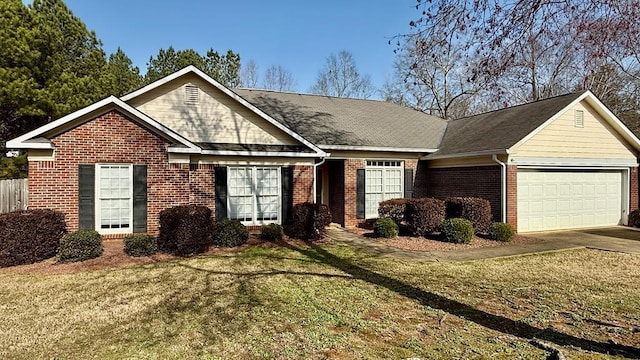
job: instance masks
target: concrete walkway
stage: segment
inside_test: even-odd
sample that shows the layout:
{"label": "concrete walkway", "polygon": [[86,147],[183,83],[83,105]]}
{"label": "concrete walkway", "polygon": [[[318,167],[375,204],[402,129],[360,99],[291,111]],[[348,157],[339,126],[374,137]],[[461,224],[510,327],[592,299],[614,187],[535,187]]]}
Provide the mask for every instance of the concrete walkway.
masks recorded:
{"label": "concrete walkway", "polygon": [[416,251],[399,249],[382,244],[374,239],[366,238],[346,231],[340,228],[329,228],[326,233],[332,240],[349,245],[376,255],[390,257],[410,261],[458,262],[526,255],[537,253],[553,252],[565,250],[585,248],[640,254],[640,231],[626,227],[615,227],[611,228],[535,233],[528,233],[527,235],[545,240],[537,243],[517,244],[509,244],[501,246],[442,252]]}

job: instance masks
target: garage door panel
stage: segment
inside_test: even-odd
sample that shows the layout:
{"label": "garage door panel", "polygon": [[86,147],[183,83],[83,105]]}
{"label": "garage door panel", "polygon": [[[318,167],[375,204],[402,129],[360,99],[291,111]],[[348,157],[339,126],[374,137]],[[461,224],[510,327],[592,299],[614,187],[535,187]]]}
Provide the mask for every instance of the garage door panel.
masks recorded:
{"label": "garage door panel", "polygon": [[618,171],[581,171],[543,171],[522,170],[518,171],[518,231],[535,231],[613,225],[617,225],[620,221],[622,208],[622,172]]}
{"label": "garage door panel", "polygon": [[570,214],[571,210],[571,201],[568,199],[559,199],[557,202],[557,211],[561,214]]}
{"label": "garage door panel", "polygon": [[571,185],[566,183],[559,185],[559,191],[558,195],[562,197],[570,197],[571,195]]}

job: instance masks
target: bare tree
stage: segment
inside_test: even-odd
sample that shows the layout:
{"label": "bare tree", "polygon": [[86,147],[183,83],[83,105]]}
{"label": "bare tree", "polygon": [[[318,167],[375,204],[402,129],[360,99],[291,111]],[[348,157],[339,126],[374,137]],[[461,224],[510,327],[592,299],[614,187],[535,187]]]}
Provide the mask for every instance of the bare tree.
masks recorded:
{"label": "bare tree", "polygon": [[286,69],[279,65],[271,65],[265,72],[263,86],[266,89],[274,90],[279,91],[295,91],[295,82],[292,74]]}
{"label": "bare tree", "polygon": [[312,93],[339,97],[354,98],[368,98],[372,96],[375,91],[369,75],[362,75],[358,72],[355,61],[352,54],[347,51],[340,51],[337,55],[332,53],[327,59],[324,67],[318,74],[316,82],[310,89]]}
{"label": "bare tree", "polygon": [[397,50],[397,57],[394,64],[395,70],[394,77],[383,86],[383,95],[386,100],[398,103],[446,119],[450,119],[464,116],[474,112],[471,107],[474,96],[478,94],[481,88],[477,83],[468,80],[468,71],[463,63],[465,54],[464,48],[451,39],[453,32],[444,31],[440,34],[432,34],[427,39],[422,33],[407,37],[404,47]]}
{"label": "bare tree", "polygon": [[[443,40],[442,34],[448,35],[448,41],[464,50],[457,65],[465,67],[470,80],[481,84],[492,96],[492,100],[504,104],[535,100],[568,91],[580,80],[578,73],[587,65],[584,61],[596,58],[608,58],[627,73],[638,74],[639,45],[636,39],[640,33],[640,27],[631,15],[640,15],[640,0],[536,0],[516,0],[509,2],[498,0],[418,0],[419,18],[409,24],[414,30],[408,37],[419,35],[428,40],[428,46],[422,50],[438,59],[443,55],[432,50],[434,45]],[[590,66],[594,72],[597,67]]]}
{"label": "bare tree", "polygon": [[258,68],[254,60],[251,59],[247,64],[241,67],[240,75],[241,81],[241,86],[247,88],[256,88],[258,83]]}

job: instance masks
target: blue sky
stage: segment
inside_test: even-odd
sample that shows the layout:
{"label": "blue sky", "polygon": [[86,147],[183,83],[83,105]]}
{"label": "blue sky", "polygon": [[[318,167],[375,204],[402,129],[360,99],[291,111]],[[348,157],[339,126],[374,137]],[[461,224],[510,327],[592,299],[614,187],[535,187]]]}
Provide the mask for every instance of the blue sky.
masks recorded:
{"label": "blue sky", "polygon": [[257,63],[260,74],[270,65],[281,65],[292,73],[297,83],[297,91],[306,92],[315,80],[328,55],[343,50],[351,51],[361,73],[370,74],[376,87],[380,87],[388,76],[393,73],[394,46],[386,43],[395,35],[409,31],[408,23],[418,15],[414,0],[354,0],[350,1],[328,0],[313,1],[285,0],[196,1],[192,0],[159,0],[155,1],[123,0],[100,1],[96,0],[65,0],[67,6],[102,40],[106,53],[112,53],[119,45],[143,73],[150,56],[157,54],[158,50],[172,45],[177,49],[193,48],[201,53],[212,47],[220,53],[230,49],[240,54],[243,64],[252,59]]}

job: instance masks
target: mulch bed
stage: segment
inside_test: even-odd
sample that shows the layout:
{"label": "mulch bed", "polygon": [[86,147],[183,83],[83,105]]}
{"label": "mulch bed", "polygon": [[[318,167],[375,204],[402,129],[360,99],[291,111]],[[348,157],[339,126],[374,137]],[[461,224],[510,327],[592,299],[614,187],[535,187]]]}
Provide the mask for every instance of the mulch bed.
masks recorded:
{"label": "mulch bed", "polygon": [[[158,253],[150,256],[137,257],[133,257],[124,253],[124,246],[122,240],[104,240],[103,243],[104,252],[100,257],[82,262],[72,263],[57,263],[54,257],[34,264],[22,265],[5,268],[0,268],[0,273],[23,274],[67,274],[98,270],[105,269],[147,264],[174,259],[185,259],[182,257],[162,253]],[[233,253],[238,252],[254,246],[275,247],[287,246],[288,245],[300,246],[305,244],[303,241],[287,238],[281,241],[275,242],[266,241],[260,238],[258,233],[251,233],[248,242],[243,245],[232,248],[217,247],[213,246],[205,253],[196,255],[196,256],[207,255]]]}
{"label": "mulch bed", "polygon": [[452,251],[486,247],[507,246],[514,244],[520,244],[540,242],[545,240],[536,238],[518,235],[510,242],[507,243],[483,238],[475,235],[470,244],[460,244],[444,242],[435,238],[431,238],[407,236],[399,236],[393,239],[375,238],[372,230],[363,228],[353,228],[347,230],[360,235],[369,238],[373,241],[379,242],[389,246],[405,250],[418,251]]}

